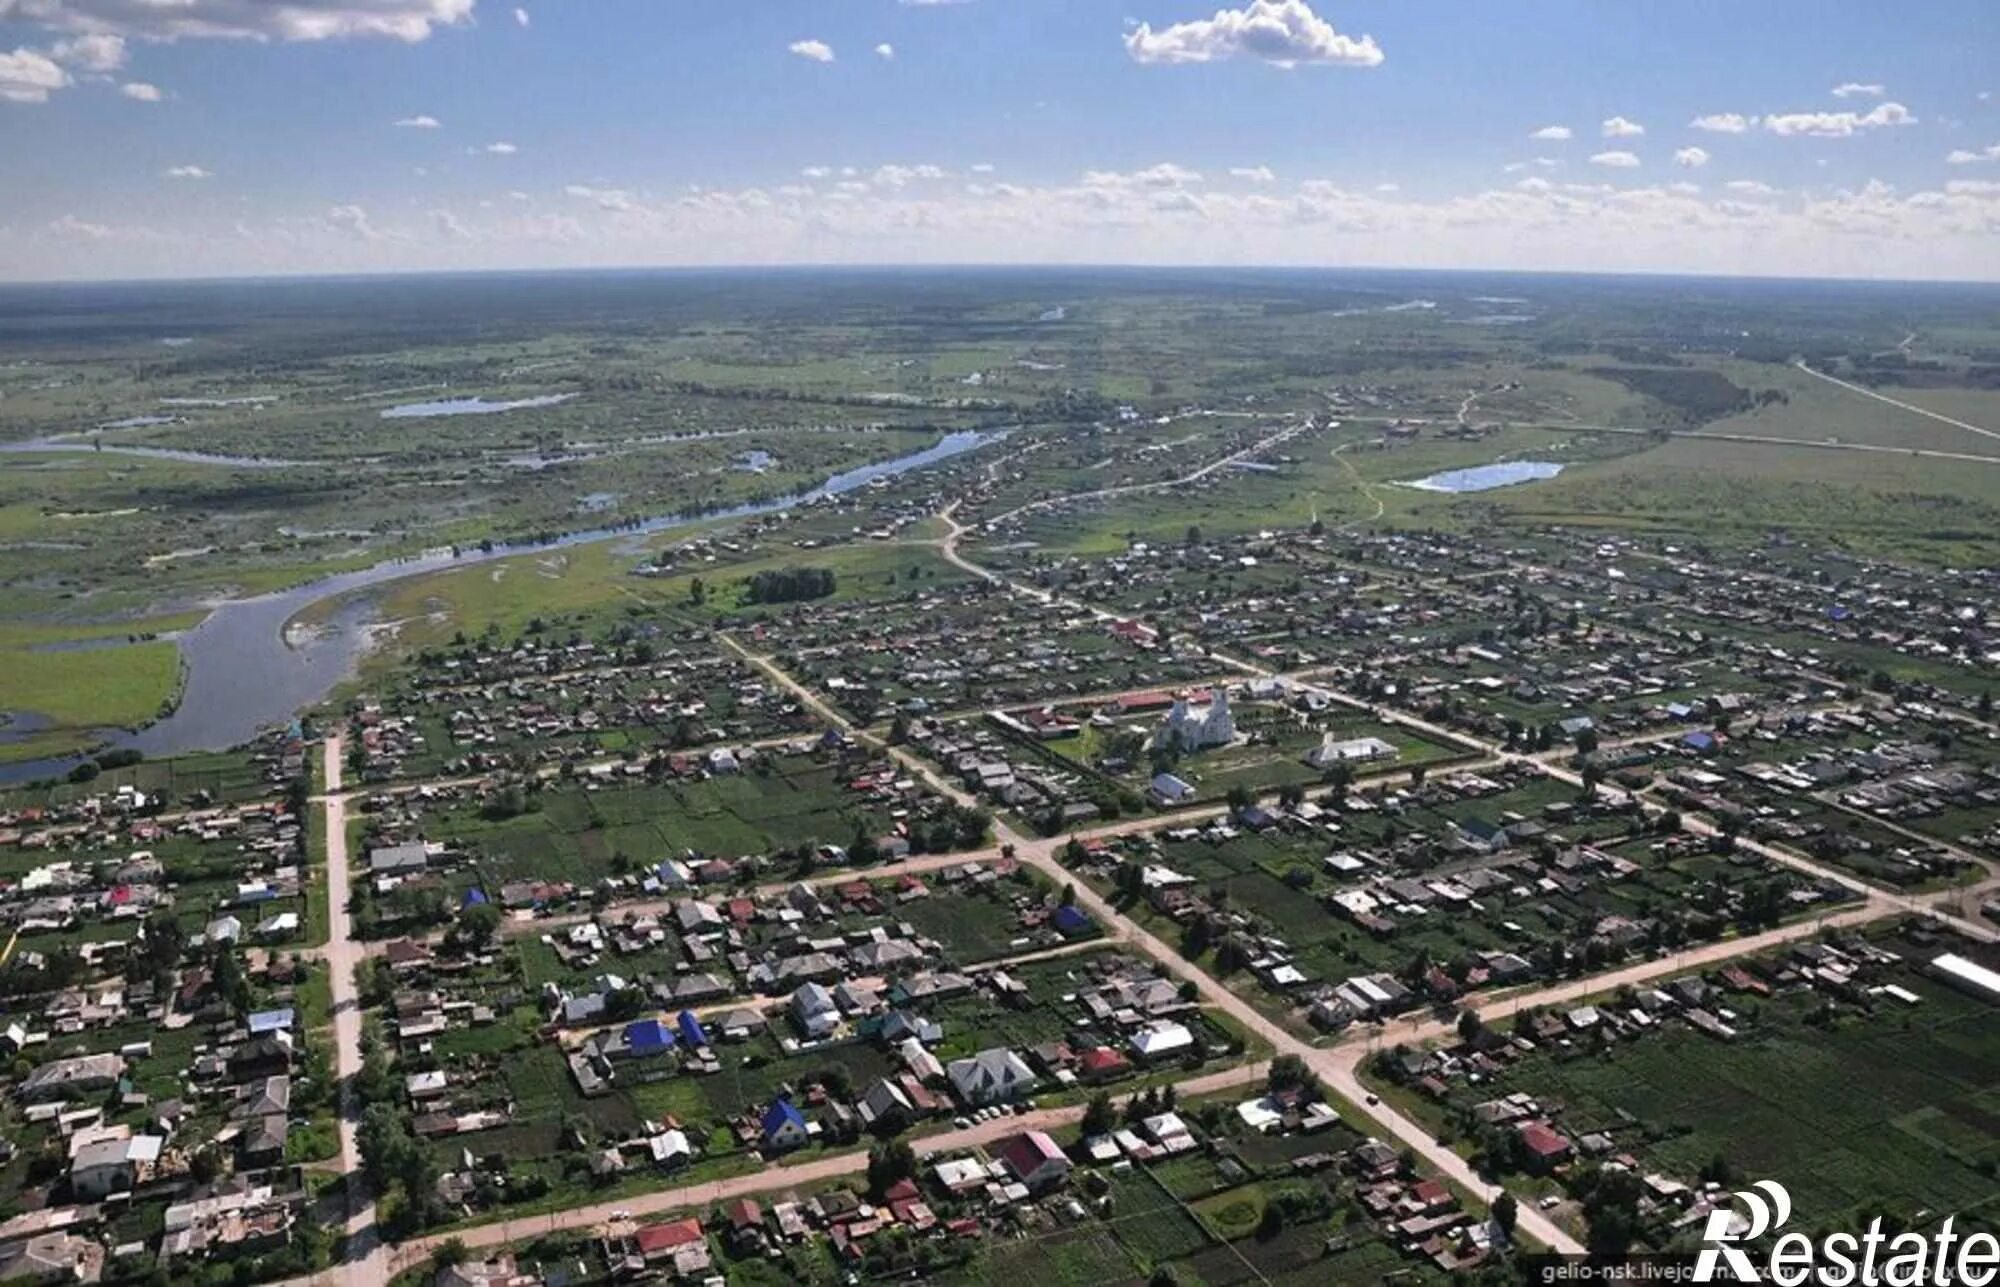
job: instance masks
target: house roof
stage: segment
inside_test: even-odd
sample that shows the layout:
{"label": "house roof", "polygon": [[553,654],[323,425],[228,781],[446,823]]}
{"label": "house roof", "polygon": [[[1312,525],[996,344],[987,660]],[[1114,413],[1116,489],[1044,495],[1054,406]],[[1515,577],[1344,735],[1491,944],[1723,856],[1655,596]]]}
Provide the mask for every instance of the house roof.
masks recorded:
{"label": "house roof", "polygon": [[1067,1161],[1067,1156],[1048,1134],[1040,1131],[1028,1131],[1012,1137],[997,1147],[996,1154],[1018,1179],[1025,1179],[1036,1172],[1045,1164],[1052,1161]]}
{"label": "house roof", "polygon": [[666,1223],[647,1226],[638,1230],[633,1239],[642,1253],[649,1256],[698,1242],[704,1237],[699,1219],[694,1216]]}
{"label": "house roof", "polygon": [[675,1033],[662,1021],[656,1018],[636,1021],[625,1027],[623,1036],[628,1047],[635,1052],[650,1052],[670,1049],[675,1043]]}
{"label": "house roof", "polygon": [[806,1124],[802,1114],[787,1100],[782,1098],[775,1101],[767,1108],[760,1121],[761,1132],[766,1139],[772,1138],[789,1124],[803,1130]]}

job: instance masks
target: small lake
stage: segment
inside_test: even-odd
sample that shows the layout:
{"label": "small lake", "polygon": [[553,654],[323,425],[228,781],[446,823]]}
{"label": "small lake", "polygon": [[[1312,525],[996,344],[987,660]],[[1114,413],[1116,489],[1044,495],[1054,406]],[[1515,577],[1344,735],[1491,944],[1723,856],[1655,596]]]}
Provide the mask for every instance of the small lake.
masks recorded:
{"label": "small lake", "polygon": [[385,419],[422,418],[490,414],[557,405],[578,396],[569,392],[504,401],[490,401],[481,397],[462,398],[403,404],[384,409],[378,414]]}
{"label": "small lake", "polygon": [[1563,464],[1540,461],[1505,461],[1485,465],[1435,473],[1419,479],[1406,481],[1400,485],[1422,490],[1455,494],[1474,493],[1522,483],[1553,478],[1565,468]]}
{"label": "small lake", "polygon": [[[181,705],[173,714],[135,733],[116,736],[110,745],[135,747],[151,758],[238,746],[324,699],[352,671],[366,648],[376,606],[371,596],[354,593],[404,578],[526,553],[608,540],[625,540],[702,522],[778,512],[851,491],[970,452],[1007,434],[963,431],[948,434],[926,449],[833,475],[814,488],[792,496],[738,505],[710,512],[666,514],[621,526],[578,531],[548,542],[427,552],[332,575],[286,590],[224,602],[178,638],[185,676]],[[75,758],[0,764],[0,784],[67,773]],[[349,595],[317,628],[286,633],[287,623],[309,606],[324,599]]]}

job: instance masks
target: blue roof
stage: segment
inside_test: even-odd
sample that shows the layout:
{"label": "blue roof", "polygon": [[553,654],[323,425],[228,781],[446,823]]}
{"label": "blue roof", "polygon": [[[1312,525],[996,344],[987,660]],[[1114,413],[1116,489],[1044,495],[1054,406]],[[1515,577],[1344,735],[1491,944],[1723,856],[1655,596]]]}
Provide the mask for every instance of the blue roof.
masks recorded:
{"label": "blue roof", "polygon": [[802,1130],[806,1127],[802,1114],[787,1100],[782,1098],[775,1101],[765,1112],[760,1123],[762,1135],[767,1140],[773,1138],[789,1123]]}
{"label": "blue roof", "polygon": [[627,1046],[635,1052],[655,1052],[671,1048],[675,1040],[674,1032],[662,1021],[656,1018],[637,1021],[626,1026],[624,1035]]}
{"label": "blue roof", "polygon": [[482,889],[475,887],[467,890],[462,900],[461,907],[467,907],[486,904],[488,900]]}
{"label": "blue roof", "polygon": [[1189,784],[1170,773],[1160,773],[1153,778],[1150,785],[1155,789],[1164,794],[1178,794],[1194,790]]}
{"label": "blue roof", "polygon": [[1052,921],[1056,928],[1064,932],[1080,931],[1089,928],[1092,922],[1089,916],[1075,906],[1065,905],[1057,908]]}
{"label": "blue roof", "polygon": [[1686,734],[1682,740],[1684,745],[1694,749],[1703,750],[1712,749],[1716,744],[1715,739],[1711,733],[1697,731]]}
{"label": "blue roof", "polygon": [[677,1023],[681,1037],[688,1045],[697,1047],[709,1045],[709,1039],[697,1016],[690,1010],[682,1010],[678,1016]]}

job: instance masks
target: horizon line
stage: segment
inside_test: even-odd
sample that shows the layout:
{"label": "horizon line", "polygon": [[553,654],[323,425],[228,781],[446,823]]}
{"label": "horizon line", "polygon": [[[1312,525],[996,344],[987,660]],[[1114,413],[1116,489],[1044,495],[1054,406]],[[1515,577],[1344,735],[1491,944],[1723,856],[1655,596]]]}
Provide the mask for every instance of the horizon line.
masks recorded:
{"label": "horizon line", "polygon": [[417,268],[351,272],[237,273],[187,276],[0,278],[0,289],[126,286],[170,286],[374,282],[403,280],[562,276],[672,274],[946,273],[953,272],[1027,273],[1031,272],[1300,273],[1422,274],[1446,276],[1497,276],[1824,285],[2000,288],[2000,278],[1928,278],[1746,273],[1653,269],[1580,269],[1284,263],[1235,264],[1221,263],[946,261],[884,262],[800,261],[775,263],[654,264],[469,268]]}

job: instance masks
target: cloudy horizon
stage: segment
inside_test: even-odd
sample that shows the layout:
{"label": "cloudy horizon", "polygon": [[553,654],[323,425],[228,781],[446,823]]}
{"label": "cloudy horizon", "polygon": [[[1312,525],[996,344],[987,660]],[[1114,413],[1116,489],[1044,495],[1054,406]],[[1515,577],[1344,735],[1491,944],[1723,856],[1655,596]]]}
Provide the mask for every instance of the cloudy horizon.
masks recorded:
{"label": "cloudy horizon", "polygon": [[2000,30],[1991,7],[1955,0],[1889,18],[1859,6],[1690,4],[1663,18],[1564,0],[1519,16],[1340,0],[858,0],[836,9],[781,0],[746,13],[624,0],[514,6],[466,0],[183,0],[0,0],[0,103],[17,179],[0,203],[0,280],[43,280],[645,266],[1083,264],[1418,268],[2000,280],[2000,111],[1986,82]]}

